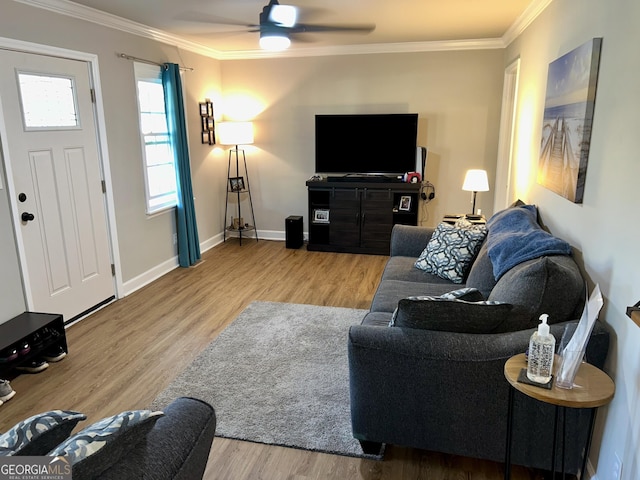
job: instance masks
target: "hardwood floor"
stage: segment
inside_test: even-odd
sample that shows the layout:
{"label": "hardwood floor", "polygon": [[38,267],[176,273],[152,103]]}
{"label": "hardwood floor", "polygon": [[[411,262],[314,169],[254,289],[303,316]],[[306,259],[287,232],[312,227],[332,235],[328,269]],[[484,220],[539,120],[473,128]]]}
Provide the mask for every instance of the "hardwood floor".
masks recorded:
{"label": "hardwood floor", "polygon": [[[0,433],[33,414],[52,409],[78,410],[88,416],[85,426],[107,416],[127,409],[146,408],[159,392],[205,348],[251,301],[257,300],[364,308],[368,308],[387,259],[383,256],[337,254],[285,249],[284,242],[256,241],[247,240],[240,248],[235,238],[204,253],[202,262],[193,268],[175,270],[135,293],[110,305],[67,329],[69,355],[40,374],[22,374],[11,382],[17,393],[13,399],[0,407]],[[384,461],[374,461],[217,438],[213,444],[205,478],[238,480],[273,479],[360,479],[499,480],[503,475],[501,464],[406,448],[388,446]],[[533,480],[537,474],[515,466],[511,477],[515,480]]]}

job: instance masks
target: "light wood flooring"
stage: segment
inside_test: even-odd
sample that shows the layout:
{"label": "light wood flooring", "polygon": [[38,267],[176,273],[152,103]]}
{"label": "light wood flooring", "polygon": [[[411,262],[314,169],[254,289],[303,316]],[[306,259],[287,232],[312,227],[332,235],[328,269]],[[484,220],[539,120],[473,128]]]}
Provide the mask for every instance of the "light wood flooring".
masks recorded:
{"label": "light wood flooring", "polygon": [[[368,309],[387,257],[381,256],[323,253],[286,249],[283,242],[245,240],[241,247],[235,238],[204,253],[203,261],[193,268],[175,270],[136,292],[106,307],[67,329],[69,356],[38,374],[23,374],[11,381],[17,396],[0,407],[0,432],[5,431],[20,420],[36,413],[52,409],[69,409],[85,413],[89,417],[79,427],[127,409],[146,408],[160,391],[204,349],[251,301],[258,300],[360,308]],[[234,480],[329,479],[403,480],[408,479],[453,480],[499,480],[504,476],[501,464],[388,445],[384,461],[374,461],[217,438],[213,443],[205,478]],[[534,480],[539,475],[515,466],[511,477],[515,480]]]}

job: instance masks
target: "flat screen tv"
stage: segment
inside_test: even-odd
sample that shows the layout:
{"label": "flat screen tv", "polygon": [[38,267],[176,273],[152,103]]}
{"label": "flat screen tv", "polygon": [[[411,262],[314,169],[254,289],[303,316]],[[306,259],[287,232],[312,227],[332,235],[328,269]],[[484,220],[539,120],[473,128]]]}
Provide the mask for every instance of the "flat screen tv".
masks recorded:
{"label": "flat screen tv", "polygon": [[416,164],[417,131],[418,113],[407,114],[319,114],[315,116],[315,160],[317,174],[394,175],[415,171]]}

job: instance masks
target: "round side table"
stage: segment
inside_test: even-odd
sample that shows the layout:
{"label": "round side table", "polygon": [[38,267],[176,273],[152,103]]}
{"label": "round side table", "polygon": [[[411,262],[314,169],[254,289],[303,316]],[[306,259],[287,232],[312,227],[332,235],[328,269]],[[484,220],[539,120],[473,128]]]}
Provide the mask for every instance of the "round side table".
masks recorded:
{"label": "round side table", "polygon": [[[547,389],[519,382],[517,380],[521,370],[527,368],[525,353],[513,356],[505,363],[504,370],[505,377],[511,386],[509,394],[507,433],[505,459],[505,480],[509,480],[511,475],[511,451],[513,420],[513,397],[516,390],[532,398],[555,406],[554,436],[551,455],[552,459],[552,472],[555,477],[556,470],[556,457],[555,453],[558,424],[559,409],[563,410],[562,464],[563,479],[564,477],[564,432],[565,408],[591,408],[589,431],[582,461],[581,475],[585,471],[593,430],[597,408],[609,403],[614,396],[615,388],[614,383],[608,375],[593,365],[583,362],[580,366],[574,380],[574,387],[570,389],[561,389],[554,384],[551,389]],[[555,361],[554,376],[560,361]]]}

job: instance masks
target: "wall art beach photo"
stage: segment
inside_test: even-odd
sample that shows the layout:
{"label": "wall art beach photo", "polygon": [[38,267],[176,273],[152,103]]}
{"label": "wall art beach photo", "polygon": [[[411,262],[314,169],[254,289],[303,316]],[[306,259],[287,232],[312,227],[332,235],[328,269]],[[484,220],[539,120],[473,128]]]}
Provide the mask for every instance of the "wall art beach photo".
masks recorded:
{"label": "wall art beach photo", "polygon": [[582,203],[588,159],[595,101],[602,38],[595,38],[549,64],[545,105],[540,154],[537,179],[538,183],[575,203]]}

